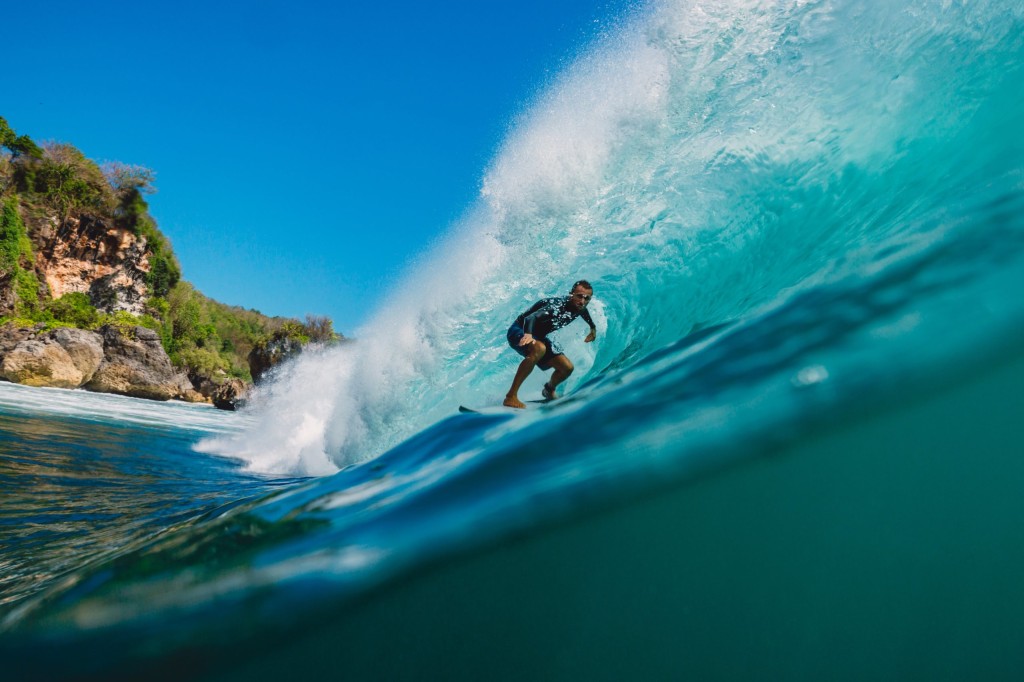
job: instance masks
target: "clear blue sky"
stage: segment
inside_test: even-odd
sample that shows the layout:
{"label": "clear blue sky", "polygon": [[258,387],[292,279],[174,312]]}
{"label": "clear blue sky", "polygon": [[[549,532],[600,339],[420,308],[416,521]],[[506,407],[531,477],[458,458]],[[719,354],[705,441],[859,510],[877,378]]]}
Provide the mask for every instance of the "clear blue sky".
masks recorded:
{"label": "clear blue sky", "polygon": [[272,315],[328,314],[339,331],[351,333],[368,316],[408,262],[459,216],[478,193],[482,173],[518,111],[628,4],[625,0],[553,0],[406,2],[330,2],[259,0],[244,2],[122,2],[51,1],[3,3],[5,64],[0,113],[20,135],[72,143],[92,159],[144,165],[156,171],[158,193],[150,197],[151,212],[174,245],[186,278],[209,297]]}

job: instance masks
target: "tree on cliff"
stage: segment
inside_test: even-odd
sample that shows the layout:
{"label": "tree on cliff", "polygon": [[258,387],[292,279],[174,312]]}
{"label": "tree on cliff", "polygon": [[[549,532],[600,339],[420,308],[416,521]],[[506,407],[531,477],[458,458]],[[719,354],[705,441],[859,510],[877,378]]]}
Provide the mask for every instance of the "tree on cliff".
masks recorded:
{"label": "tree on cliff", "polygon": [[2,117],[0,117],[0,145],[10,150],[15,157],[25,155],[36,158],[41,158],[43,153],[41,149],[26,135],[18,136],[10,127],[7,121]]}
{"label": "tree on cliff", "polygon": [[113,190],[116,198],[115,216],[119,224],[137,234],[145,237],[151,253],[149,260],[150,268],[148,283],[155,297],[166,298],[181,278],[180,267],[165,236],[157,229],[155,221],[148,211],[148,205],[143,196],[155,193],[155,172],[143,166],[126,164],[118,162],[107,162],[102,168],[102,172]]}
{"label": "tree on cliff", "polygon": [[111,186],[123,201],[129,195],[134,192],[141,194],[152,194],[156,192],[154,184],[155,178],[155,171],[140,165],[127,164],[119,162],[107,162],[100,168]]}

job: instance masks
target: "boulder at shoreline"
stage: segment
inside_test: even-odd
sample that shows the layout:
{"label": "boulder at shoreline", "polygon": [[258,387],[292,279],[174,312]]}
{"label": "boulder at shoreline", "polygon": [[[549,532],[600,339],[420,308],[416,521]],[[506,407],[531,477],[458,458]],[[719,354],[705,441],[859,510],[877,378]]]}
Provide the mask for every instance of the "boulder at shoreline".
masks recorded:
{"label": "boulder at shoreline", "polygon": [[139,326],[122,328],[108,324],[95,331],[72,328],[60,328],[48,331],[21,328],[8,324],[0,328],[0,378],[25,385],[41,387],[82,388],[88,390],[158,400],[178,399],[193,402],[205,402],[206,398],[195,390],[185,374],[173,367],[155,331]]}
{"label": "boulder at shoreline", "polygon": [[220,384],[212,393],[212,399],[214,406],[220,409],[232,411],[236,410],[244,404],[252,387],[252,385],[245,382],[240,379],[232,378]]}
{"label": "boulder at shoreline", "polygon": [[31,386],[44,386],[66,388],[77,388],[92,380],[103,359],[103,348],[99,335],[85,330],[62,328],[33,338],[29,337],[21,340],[3,356],[0,372],[7,380]]}

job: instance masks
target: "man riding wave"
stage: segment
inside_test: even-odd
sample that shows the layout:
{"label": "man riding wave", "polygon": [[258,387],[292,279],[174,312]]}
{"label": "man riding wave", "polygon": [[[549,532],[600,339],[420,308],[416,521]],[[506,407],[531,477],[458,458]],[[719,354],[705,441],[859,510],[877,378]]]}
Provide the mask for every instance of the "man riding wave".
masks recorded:
{"label": "man riding wave", "polygon": [[542,390],[543,397],[548,400],[557,398],[556,387],[571,375],[574,365],[555,344],[547,338],[550,333],[563,327],[579,317],[589,324],[590,331],[583,341],[590,343],[596,339],[596,327],[586,308],[593,296],[593,288],[585,279],[574,284],[568,296],[542,299],[518,316],[507,331],[508,344],[523,357],[503,404],[508,407],[521,408],[525,407],[518,397],[518,389],[537,365],[543,370],[554,368],[554,373]]}

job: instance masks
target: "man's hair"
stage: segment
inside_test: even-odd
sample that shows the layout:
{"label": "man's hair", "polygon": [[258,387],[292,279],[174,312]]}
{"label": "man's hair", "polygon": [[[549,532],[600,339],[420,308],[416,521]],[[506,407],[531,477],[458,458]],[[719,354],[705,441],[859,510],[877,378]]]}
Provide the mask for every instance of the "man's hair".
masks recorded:
{"label": "man's hair", "polygon": [[586,280],[579,280],[573,284],[571,290],[575,289],[578,286],[582,287],[589,290],[593,291],[592,285]]}

